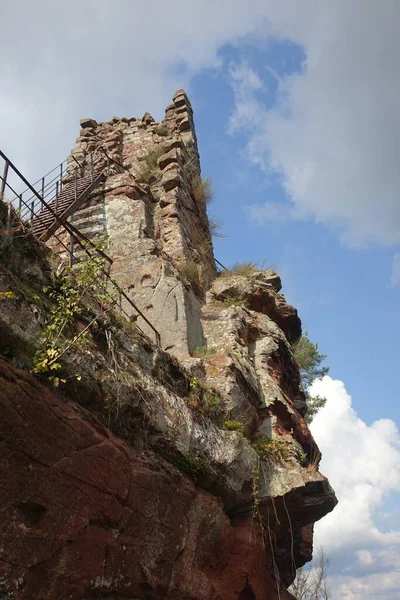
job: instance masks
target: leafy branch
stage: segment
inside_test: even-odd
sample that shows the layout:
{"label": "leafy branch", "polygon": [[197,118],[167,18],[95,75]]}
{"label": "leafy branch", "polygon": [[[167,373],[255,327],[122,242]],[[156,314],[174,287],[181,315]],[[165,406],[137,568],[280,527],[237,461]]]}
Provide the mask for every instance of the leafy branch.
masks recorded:
{"label": "leafy branch", "polygon": [[[91,328],[97,319],[102,316],[114,306],[116,300],[115,296],[107,291],[103,278],[104,260],[99,252],[94,252],[87,255],[74,267],[66,269],[53,288],[45,288],[44,290],[54,302],[50,315],[49,323],[40,336],[40,347],[35,353],[33,359],[32,372],[36,374],[46,374],[47,378],[56,386],[66,380],[55,376],[51,373],[62,368],[59,360],[71,347],[84,344]],[[82,331],[75,335],[70,333],[74,328],[76,317],[81,314],[86,303],[95,304],[99,307],[95,316]],[[94,239],[95,250],[101,250],[104,242]],[[80,375],[76,374],[75,378],[80,379]]]}
{"label": "leafy branch", "polygon": [[305,390],[307,406],[307,412],[305,418],[309,425],[317,413],[326,403],[326,398],[319,396],[311,396],[308,390],[314,381],[323,377],[329,372],[329,367],[322,365],[327,356],[318,352],[318,344],[313,344],[310,340],[306,332],[300,339],[295,348],[294,355],[300,371],[301,380]]}

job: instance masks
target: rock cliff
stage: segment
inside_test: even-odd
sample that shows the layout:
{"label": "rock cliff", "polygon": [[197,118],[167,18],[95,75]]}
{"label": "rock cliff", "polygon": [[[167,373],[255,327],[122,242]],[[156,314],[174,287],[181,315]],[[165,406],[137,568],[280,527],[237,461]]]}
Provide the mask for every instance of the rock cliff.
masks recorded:
{"label": "rock cliff", "polygon": [[[4,599],[27,600],[39,599],[150,598],[249,600],[291,599],[287,590],[298,568],[312,557],[312,524],[334,508],[337,501],[327,479],[318,470],[320,454],[304,419],[306,404],[292,348],[301,335],[301,323],[295,309],[286,303],[277,273],[250,268],[216,274],[191,106],[183,91],[178,91],[161,124],[146,113],[142,119],[114,118],[107,124],[84,118],[71,162],[101,146],[103,154],[98,166],[107,171],[107,179],[69,219],[90,237],[106,234],[113,276],[161,334],[161,347],[153,342],[152,331],[127,303],[128,319],[115,310],[95,319],[87,344],[71,346],[60,359],[63,385],[55,389],[45,376],[35,377],[29,373],[35,351],[40,347],[40,334],[49,322],[53,301],[46,290],[55,286],[63,252],[55,238],[45,246],[28,233],[10,233],[10,212],[0,204],[0,295],[0,327],[1,477],[4,486],[1,500],[0,593]],[[85,305],[74,326],[78,332],[92,319],[93,306]]]}

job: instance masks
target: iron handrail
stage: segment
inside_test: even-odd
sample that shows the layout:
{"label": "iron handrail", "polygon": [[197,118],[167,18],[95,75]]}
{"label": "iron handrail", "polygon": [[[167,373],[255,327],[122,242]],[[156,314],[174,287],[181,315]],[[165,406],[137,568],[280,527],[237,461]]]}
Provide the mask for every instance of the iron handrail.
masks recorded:
{"label": "iron handrail", "polygon": [[216,263],[225,270],[228,271],[229,269],[227,268],[220,262],[214,257],[214,262]]}
{"label": "iron handrail", "polygon": [[[38,204],[42,209],[43,205],[40,201],[49,198],[51,193],[57,198],[62,192],[65,186],[75,182],[75,191],[78,187],[77,182],[83,177],[90,175],[92,181],[96,174],[94,169],[95,155],[100,149],[96,148],[86,156],[79,162],[72,154],[70,159],[65,160],[33,184],[26,185],[25,189],[21,192],[16,194],[11,200],[14,205],[18,199],[19,208],[21,204],[21,198],[28,192],[30,192],[29,199],[24,201],[30,203],[29,209],[24,211],[23,216],[25,219],[30,212],[32,220]],[[76,166],[72,164],[72,160],[76,161]]]}
{"label": "iron handrail", "polygon": [[[7,182],[8,171],[11,168],[17,176],[27,187],[25,191],[30,190],[34,197],[38,199],[41,207],[45,207],[48,212],[52,215],[62,229],[63,228],[70,235],[70,239],[77,243],[84,252],[90,257],[92,256],[87,246],[91,246],[95,252],[99,254],[112,265],[113,260],[107,254],[97,247],[94,243],[71,224],[55,212],[50,205],[28,181],[4,153],[0,149],[0,156],[5,162],[3,176],[0,176],[1,181],[0,192],[0,200],[2,200],[6,186],[15,193],[15,191]],[[157,346],[161,346],[161,339],[158,331],[129,297],[120,287],[107,271],[103,270],[102,272],[117,290],[120,295],[124,297],[131,306],[154,332]],[[100,148],[97,148],[86,158],[90,157],[90,163],[92,182],[94,175],[94,166],[93,155]],[[41,220],[40,213],[35,213],[34,201],[31,205],[32,216]],[[15,196],[26,206],[26,202],[21,198],[24,192]],[[67,249],[70,255],[70,261],[74,260],[72,243],[72,249]],[[61,242],[64,248],[66,248],[65,244]],[[76,174],[78,167],[75,167]],[[79,164],[81,169],[82,163]],[[55,236],[58,241],[58,236]]]}
{"label": "iron handrail", "polygon": [[[44,180],[55,171],[59,171],[62,176],[65,176],[68,172],[69,165],[68,164],[69,157],[63,161],[40,178],[35,182],[31,184],[20,193],[23,194],[30,189],[30,186],[34,187],[40,183]],[[85,156],[81,162],[83,163],[86,159],[88,155],[89,156],[98,150],[96,147],[90,154]],[[80,166],[81,163],[71,154],[71,158]],[[59,177],[59,175],[51,180],[53,181]],[[63,166],[65,165],[65,172]]]}

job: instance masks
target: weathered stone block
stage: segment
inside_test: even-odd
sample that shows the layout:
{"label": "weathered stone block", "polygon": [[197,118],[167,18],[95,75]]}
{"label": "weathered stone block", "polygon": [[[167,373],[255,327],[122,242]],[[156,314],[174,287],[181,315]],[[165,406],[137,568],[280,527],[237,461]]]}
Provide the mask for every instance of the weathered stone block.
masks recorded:
{"label": "weathered stone block", "polygon": [[172,148],[168,153],[162,155],[158,160],[158,165],[161,170],[165,169],[166,167],[172,163],[178,163],[178,152],[176,148]]}
{"label": "weathered stone block", "polygon": [[81,119],[80,122],[81,128],[88,128],[88,127],[92,128],[96,128],[97,126],[97,121],[93,119],[89,118],[83,118],[85,119]]}
{"label": "weathered stone block", "polygon": [[142,120],[142,122],[148,125],[149,125],[155,122],[155,121],[151,114],[147,112],[143,115]]}
{"label": "weathered stone block", "polygon": [[84,128],[80,130],[80,137],[91,137],[95,132],[94,128],[90,127],[86,128]]}
{"label": "weathered stone block", "polygon": [[189,131],[191,128],[192,127],[190,119],[187,117],[186,117],[182,119],[179,124],[179,131]]}
{"label": "weathered stone block", "polygon": [[178,169],[170,169],[165,171],[162,176],[161,183],[165,191],[167,192],[179,186],[181,180],[180,173]]}

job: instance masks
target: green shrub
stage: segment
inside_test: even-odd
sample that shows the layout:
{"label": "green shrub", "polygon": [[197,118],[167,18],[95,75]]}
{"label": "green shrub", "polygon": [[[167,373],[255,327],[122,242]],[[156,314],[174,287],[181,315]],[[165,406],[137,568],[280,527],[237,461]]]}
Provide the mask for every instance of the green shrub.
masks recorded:
{"label": "green shrub", "polygon": [[[72,268],[67,268],[51,287],[44,288],[43,291],[52,299],[53,303],[48,324],[40,334],[40,345],[33,356],[31,372],[43,375],[57,387],[60,382],[66,383],[66,378],[61,379],[53,373],[61,369],[60,358],[73,347],[84,347],[88,342],[88,337],[90,330],[94,323],[114,306],[117,300],[116,292],[108,293],[102,276],[104,267],[104,259],[101,253],[107,240],[93,238],[92,244],[98,252],[84,256],[81,261]],[[80,333],[75,333],[76,317],[81,314],[86,302],[90,305],[94,301],[98,306],[98,313]],[[76,373],[75,378],[80,380],[81,375]]]}
{"label": "green shrub", "polygon": [[212,389],[207,386],[196,377],[193,377],[190,382],[190,393],[186,396],[185,400],[195,419],[199,419],[203,416],[210,416],[218,411],[220,404],[220,398]]}
{"label": "green shrub", "polygon": [[165,152],[164,146],[158,145],[153,147],[141,161],[138,175],[141,180],[148,182],[158,169],[158,160]]}
{"label": "green shrub", "polygon": [[230,431],[234,431],[238,433],[239,437],[243,437],[244,435],[244,424],[236,420],[225,420],[223,424],[223,429]]}
{"label": "green shrub", "polygon": [[163,126],[161,127],[156,127],[154,128],[154,132],[156,135],[164,137],[168,135],[169,134],[169,130],[167,127]]}
{"label": "green shrub", "polygon": [[253,448],[258,455],[261,460],[267,460],[272,457],[277,458],[281,462],[287,458],[289,454],[288,446],[284,441],[276,439],[272,439],[262,433],[258,433],[252,445]]}
{"label": "green shrub", "polygon": [[205,396],[206,400],[206,404],[205,413],[208,415],[212,415],[212,414],[217,412],[220,406],[221,401],[219,397],[211,392],[212,391],[208,391]]}
{"label": "green shrub", "polygon": [[208,348],[207,346],[203,346],[194,349],[189,352],[191,356],[196,358],[200,358],[204,357],[218,353],[217,349],[212,347]]}
{"label": "green shrub", "polygon": [[0,300],[10,299],[15,299],[16,297],[15,293],[12,291],[4,291],[0,292]]}
{"label": "green shrub", "polygon": [[326,404],[326,398],[319,396],[310,396],[308,389],[316,379],[324,377],[329,371],[329,367],[322,366],[323,361],[326,359],[326,355],[319,353],[318,348],[318,344],[313,344],[310,340],[306,331],[301,337],[294,350],[294,356],[299,368],[302,383],[305,389],[307,407],[306,420],[309,425],[317,413]]}

